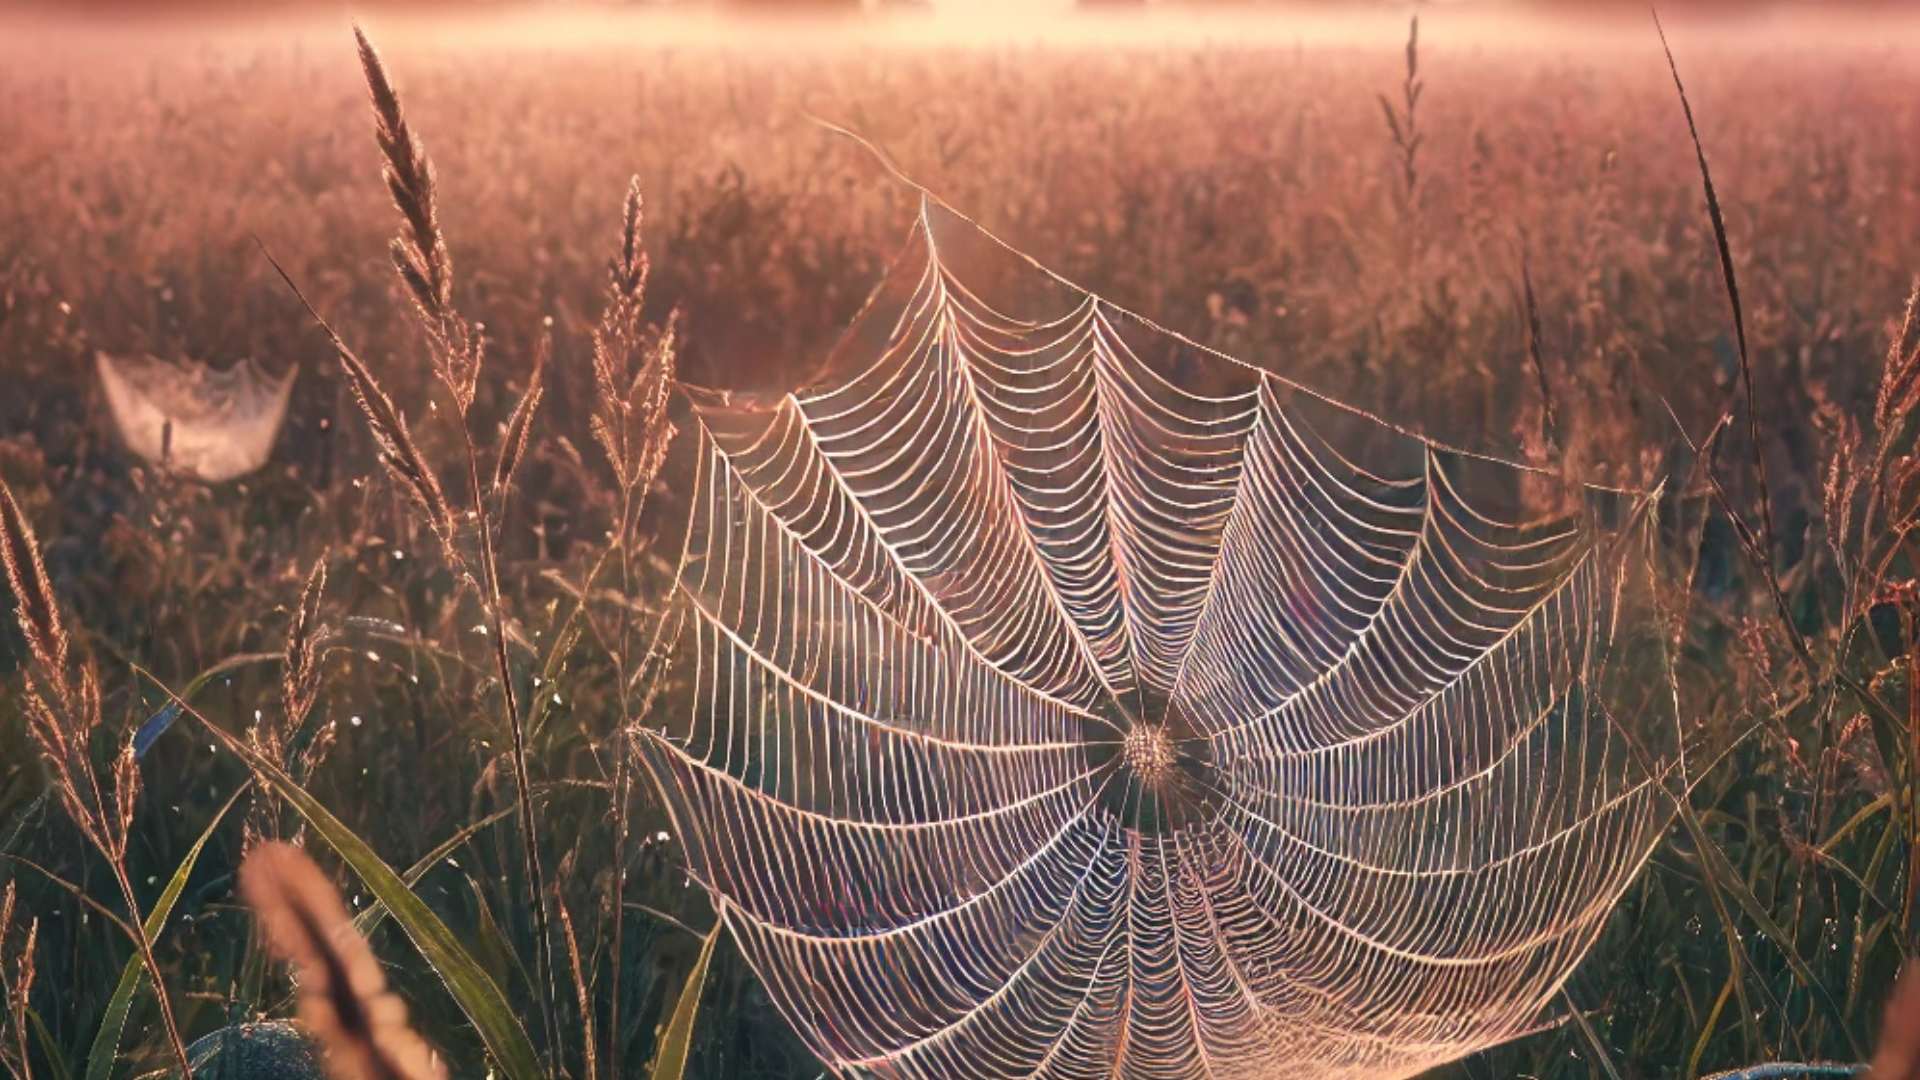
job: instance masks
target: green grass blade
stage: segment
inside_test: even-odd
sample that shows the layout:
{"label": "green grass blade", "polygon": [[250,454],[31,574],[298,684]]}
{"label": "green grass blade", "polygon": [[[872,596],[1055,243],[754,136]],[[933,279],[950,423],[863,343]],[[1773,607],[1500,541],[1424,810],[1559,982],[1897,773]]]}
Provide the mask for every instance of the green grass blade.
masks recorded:
{"label": "green grass blade", "polygon": [[[402,874],[402,879],[409,888],[416,886],[429,870],[465,845],[473,836],[511,815],[515,809],[507,806],[459,830],[416,862]],[[370,938],[386,917],[387,909],[377,898],[366,910],[354,918],[355,929],[361,936]]]}
{"label": "green grass blade", "polygon": [[682,1080],[688,1060],[699,1004],[712,955],[719,939],[725,931],[724,904],[722,900],[722,907],[713,929],[707,936],[695,963],[689,973],[657,1051],[648,1080]]}
{"label": "green grass blade", "polygon": [[[1792,937],[1777,923],[1721,849],[1707,837],[1704,828],[1698,828],[1694,837],[1710,886],[1715,886],[1732,898],[1746,916],[1753,921],[1775,950],[1788,964],[1802,986],[1806,988],[1840,1030],[1855,1055],[1864,1055],[1860,1044],[1846,1023],[1844,1012],[1799,952]],[[1690,823],[1690,828],[1698,825],[1697,818]]]}
{"label": "green grass blade", "polygon": [[43,1055],[52,1068],[55,1080],[73,1080],[72,1073],[61,1056],[59,1046],[40,1015],[36,1010],[29,1009],[26,1014],[36,1040],[39,1045]]}
{"label": "green grass blade", "polygon": [[[117,1054],[123,1029],[145,970],[137,952],[125,965],[100,1027],[88,1053],[85,1080],[109,1080]],[[250,785],[243,783],[214,817],[184,857],[144,921],[144,931],[149,942],[156,942],[167,924],[205,845]]]}
{"label": "green grass blade", "polygon": [[1622,1080],[1621,1074],[1613,1061],[1612,1056],[1584,1012],[1570,994],[1563,986],[1562,995],[1568,1008],[1569,1014],[1582,1034],[1592,1053],[1609,1080]]}
{"label": "green grass blade", "polygon": [[190,710],[208,732],[252,767],[260,781],[284,799],[349,866],[378,901],[382,903],[442,981],[508,1080],[544,1080],[539,1058],[504,994],[468,954],[448,927],[365,842],[304,789],[246,743]]}

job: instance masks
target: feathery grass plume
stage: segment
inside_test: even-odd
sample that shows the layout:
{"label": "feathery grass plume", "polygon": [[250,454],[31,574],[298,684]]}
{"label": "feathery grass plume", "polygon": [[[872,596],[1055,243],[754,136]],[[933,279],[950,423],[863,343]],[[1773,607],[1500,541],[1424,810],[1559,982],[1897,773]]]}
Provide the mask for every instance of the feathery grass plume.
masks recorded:
{"label": "feathery grass plume", "polygon": [[[88,839],[113,862],[124,858],[125,833],[119,826],[132,811],[118,809],[102,794],[89,752],[90,737],[100,723],[98,686],[88,666],[74,674],[70,660],[70,645],[36,539],[10,488],[0,481],[0,553],[17,606],[17,622],[28,643],[31,660],[22,705],[30,733],[53,772],[55,787],[64,805]],[[116,791],[126,783],[115,771]]]}
{"label": "feathery grass plume", "polygon": [[9,488],[0,482],[0,554],[18,607],[19,623],[35,663],[42,673],[65,673],[67,666],[69,642],[53,598],[52,588],[29,523]]}
{"label": "feathery grass plume", "polygon": [[16,901],[15,882],[9,881],[0,897],[0,1006],[4,1006],[7,1022],[4,1039],[0,1039],[0,1063],[14,1080],[30,1080],[27,1033],[29,998],[35,979],[35,958],[37,946],[38,920],[29,920],[24,938],[9,964],[7,953],[13,936]]}
{"label": "feathery grass plume", "polygon": [[1398,113],[1385,94],[1378,95],[1378,100],[1401,160],[1403,211],[1410,213],[1414,207],[1418,184],[1417,156],[1423,139],[1417,128],[1417,105],[1423,90],[1418,68],[1418,13],[1411,17],[1406,48],[1406,71],[1402,89],[1403,112]]}
{"label": "feathery grass plume", "polygon": [[239,892],[256,913],[272,951],[295,965],[299,987],[299,1017],[326,1052],[325,1065],[332,1080],[444,1080],[445,1071],[423,1039],[408,1026],[406,1005],[388,989],[384,974],[366,941],[355,930],[348,912],[332,882],[299,847],[279,842],[264,842],[250,852],[239,872]]}
{"label": "feathery grass plume", "polygon": [[150,977],[171,1047],[184,1078],[192,1076],[188,1055],[166,990],[164,972],[141,925],[140,909],[127,867],[128,840],[141,782],[132,741],[124,742],[110,769],[111,795],[106,794],[90,751],[92,735],[102,726],[101,691],[91,662],[72,662],[71,646],[33,530],[9,487],[0,480],[0,555],[17,608],[17,618],[32,655],[21,705],[29,733],[49,766],[57,796],[84,837],[108,861],[131,918],[126,925]]}
{"label": "feathery grass plume", "polygon": [[327,556],[323,553],[310,571],[289,627],[284,654],[282,689],[282,705],[287,735],[299,726],[310,713],[316,701],[320,687],[319,659],[322,634],[319,609],[328,580]]}
{"label": "feathery grass plume", "polygon": [[[507,629],[494,537],[498,517],[491,514],[469,418],[483,358],[484,339],[479,327],[462,320],[452,303],[452,267],[438,222],[432,167],[418,138],[409,130],[390,78],[367,36],[356,26],[355,35],[375,114],[377,139],[384,157],[384,176],[404,223],[392,249],[399,274],[412,295],[431,342],[435,373],[455,401],[465,459],[470,510],[478,522],[478,556],[470,562],[457,551],[451,521],[440,537],[450,560],[476,584],[489,625],[505,720],[509,730],[519,818],[526,855],[541,1007],[548,1031],[548,1054],[557,1053],[554,953],[544,865],[531,792],[531,768],[526,726],[507,651]],[[527,424],[538,401],[537,393],[520,418]],[[502,448],[502,455],[518,455],[511,443]],[[504,456],[496,462],[496,477],[508,462]]]}
{"label": "feathery grass plume", "polygon": [[638,177],[633,177],[627,192],[619,252],[609,265],[609,298],[593,334],[593,362],[597,394],[590,428],[613,467],[622,490],[636,489],[641,499],[658,472],[674,430],[664,417],[675,378],[674,316],[648,348],[641,320],[650,265],[641,243],[645,210]]}
{"label": "feathery grass plume", "polygon": [[550,362],[552,318],[544,319],[537,342],[534,367],[527,386],[505,424],[489,489],[497,505],[505,496],[529,443],[533,419],[544,395],[546,374]]}
{"label": "feathery grass plume", "polygon": [[436,370],[464,418],[474,399],[481,362],[482,340],[460,317],[452,304],[452,263],[438,220],[433,167],[419,138],[409,128],[396,91],[374,47],[357,24],[354,31],[376,118],[376,137],[384,159],[383,176],[403,221],[402,231],[391,243],[392,259],[433,340]]}
{"label": "feathery grass plume", "polygon": [[[320,620],[320,606],[328,579],[327,554],[323,552],[309,573],[290,622],[282,658],[281,711],[277,718],[268,721],[261,713],[246,734],[251,743],[266,759],[274,762],[303,784],[333,745],[334,727],[328,723],[299,746],[298,737],[318,698],[321,687],[320,659],[327,632]],[[261,784],[247,824],[248,837],[280,838],[280,800],[272,794],[270,786]]]}
{"label": "feathery grass plume", "polygon": [[1845,602],[1849,623],[1864,613],[1874,601],[1914,532],[1920,531],[1920,460],[1911,451],[1916,433],[1920,431],[1920,280],[1916,280],[1900,321],[1889,326],[1889,346],[1872,416],[1872,437],[1869,443],[1853,419],[1837,408],[1823,409],[1829,454],[1822,492],[1827,538],[1846,586]]}
{"label": "feathery grass plume", "polygon": [[411,436],[404,418],[372,373],[314,306],[263,243],[258,246],[273,268],[328,337],[340,361],[351,390],[369,424],[380,451],[380,459],[409,492],[450,559],[459,564],[453,512],[434,471]]}

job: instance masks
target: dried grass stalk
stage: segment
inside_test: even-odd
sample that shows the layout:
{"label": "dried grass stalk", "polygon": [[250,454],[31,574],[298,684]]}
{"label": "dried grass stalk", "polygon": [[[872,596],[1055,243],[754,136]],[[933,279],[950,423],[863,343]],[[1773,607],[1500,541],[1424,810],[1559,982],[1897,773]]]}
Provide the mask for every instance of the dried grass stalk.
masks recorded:
{"label": "dried grass stalk", "polygon": [[[582,1052],[584,1063],[584,1080],[597,1080],[598,1076],[591,993],[574,926],[558,880],[552,890],[555,907],[570,961],[573,981],[582,1027]],[[559,878],[564,879],[570,876],[570,867],[562,866]]]}
{"label": "dried grass stalk", "polygon": [[339,893],[314,862],[297,846],[275,842],[258,844],[240,870],[239,890],[259,919],[272,951],[295,965],[299,986],[299,1014],[303,1023],[326,1050],[325,1066],[333,1080],[444,1080],[445,1071],[423,1039],[408,1026],[405,1004],[388,990],[382,970],[364,938],[357,933]]}
{"label": "dried grass stalk", "polygon": [[101,690],[92,663],[73,663],[71,646],[35,536],[10,489],[0,481],[0,554],[17,607],[18,621],[31,652],[26,689],[20,702],[30,735],[49,766],[55,791],[75,824],[109,864],[131,918],[126,925],[151,978],[171,1049],[184,1076],[191,1073],[188,1056],[166,989],[165,974],[141,925],[140,908],[127,868],[128,837],[138,799],[140,775],[131,741],[124,742],[109,771],[110,796],[102,791],[101,778],[91,754],[92,735],[102,726]]}
{"label": "dried grass stalk", "polygon": [[[116,827],[131,811],[114,809],[102,795],[88,754],[91,735],[100,722],[99,691],[90,669],[84,667],[75,675],[70,664],[71,646],[31,524],[6,485],[0,481],[0,553],[17,609],[17,622],[28,644],[30,656],[26,689],[21,702],[29,732],[52,771],[55,788],[67,810],[89,840],[110,859],[118,861],[124,853],[123,830]],[[131,786],[116,779],[116,788]]]}
{"label": "dried grass stalk", "polygon": [[435,474],[411,436],[404,419],[373,374],[311,303],[276,259],[261,245],[262,253],[327,336],[334,347],[352,391],[379,446],[381,460],[409,492],[422,512],[450,558],[458,562],[453,511]]}
{"label": "dried grass stalk", "polygon": [[284,655],[282,687],[282,707],[286,734],[290,735],[309,715],[317,699],[320,688],[319,662],[321,629],[319,621],[320,605],[328,579],[327,557],[324,553],[315,563],[306,582],[289,628]]}
{"label": "dried grass stalk", "polygon": [[550,319],[538,340],[534,367],[527,387],[507,420],[490,485],[492,496],[497,500],[504,498],[529,443],[533,420],[544,394],[546,376],[551,355]]}
{"label": "dried grass stalk", "polygon": [[1827,538],[1846,586],[1848,622],[1864,613],[1878,596],[1913,534],[1920,529],[1920,458],[1909,452],[1920,416],[1920,284],[1917,280],[1901,319],[1889,327],[1890,344],[1872,418],[1870,440],[1858,423],[1836,406],[1822,406],[1820,419],[1827,433],[1829,457],[1822,493]]}
{"label": "dried grass stalk", "polygon": [[[641,240],[644,223],[644,203],[638,177],[633,177],[626,193],[619,246],[609,265],[609,296],[591,340],[596,392],[591,429],[614,471],[620,509],[607,557],[619,554],[620,596],[632,596],[634,591],[632,538],[635,534],[649,492],[675,433],[665,414],[674,382],[676,353],[672,316],[648,349],[642,319],[650,265]],[[623,914],[628,838],[629,755],[625,747],[616,747],[613,797],[615,829],[611,910],[612,932],[611,951],[617,965],[624,955]],[[607,1061],[619,1061],[621,1021],[621,979],[615,978],[609,991]],[[623,606],[612,650],[616,664],[624,671],[633,619]],[[620,730],[624,732],[632,719],[625,695],[621,697]],[[587,593],[598,570],[588,576]]]}
{"label": "dried grass stalk", "polygon": [[20,625],[35,663],[45,673],[63,673],[67,669],[69,641],[55,604],[50,581],[27,518],[9,489],[0,482],[0,553],[18,609]]}
{"label": "dried grass stalk", "polygon": [[30,920],[19,948],[12,951],[12,960],[8,960],[9,944],[13,940],[16,902],[16,885],[10,880],[0,896],[0,1005],[5,1009],[8,1039],[0,1041],[0,1063],[15,1080],[30,1080],[27,1031],[29,999],[36,975],[37,920]]}
{"label": "dried grass stalk", "polygon": [[675,353],[673,318],[648,348],[641,319],[650,266],[641,244],[645,213],[637,176],[631,182],[626,200],[619,253],[609,266],[610,287],[607,305],[593,334],[593,363],[597,395],[590,429],[611,462],[621,489],[642,498],[659,470],[674,431],[664,418],[674,381]]}

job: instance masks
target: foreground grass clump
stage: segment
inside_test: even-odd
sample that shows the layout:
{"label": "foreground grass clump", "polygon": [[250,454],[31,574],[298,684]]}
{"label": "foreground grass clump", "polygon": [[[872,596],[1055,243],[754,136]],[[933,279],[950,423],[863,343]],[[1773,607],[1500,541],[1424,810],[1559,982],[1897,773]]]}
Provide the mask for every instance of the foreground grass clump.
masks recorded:
{"label": "foreground grass clump", "polygon": [[[667,381],[769,389],[798,385],[867,295],[906,231],[913,199],[803,113],[840,120],[879,141],[910,173],[1078,282],[1208,342],[1460,446],[1565,463],[1591,481],[1674,481],[1666,541],[1691,588],[1671,598],[1681,710],[1724,755],[1690,762],[1689,822],[1657,856],[1567,994],[1569,1022],[1456,1067],[1459,1075],[1587,1076],[1601,1055],[1627,1075],[1693,1075],[1771,1057],[1860,1060],[1901,957],[1912,951],[1920,824],[1912,778],[1915,327],[1892,325],[1915,267],[1913,72],[1853,79],[1845,56],[1677,43],[1714,171],[1745,308],[1746,379],[1693,156],[1657,47],[1539,60],[1473,53],[1429,32],[1414,83],[1403,52],[1200,50],[900,53],[582,50],[501,54],[395,43],[407,110],[382,66],[340,42],[143,52],[109,66],[49,54],[0,65],[9,110],[0,160],[0,367],[23,392],[0,399],[0,477],[45,550],[14,578],[30,632],[0,642],[9,677],[0,704],[0,872],[20,898],[5,926],[9,1061],[37,1076],[124,1076],[171,1066],[197,1036],[285,1008],[287,985],[232,894],[246,841],[301,838],[348,882],[347,901],[424,1036],[464,1073],[638,1074],[663,1041],[681,985],[703,986],[700,1076],[813,1076],[733,955],[702,951],[713,914],[682,876],[659,806],[630,783],[625,728],[689,703],[652,648],[688,483],[661,462]],[[91,377],[94,348],[302,366],[286,435],[266,472],[212,488],[139,469],[112,443]],[[323,335],[259,249],[264,246],[339,337]],[[136,762],[133,735],[174,714]],[[368,140],[366,76],[372,76],[378,142]],[[643,189],[656,273],[641,252]]]}

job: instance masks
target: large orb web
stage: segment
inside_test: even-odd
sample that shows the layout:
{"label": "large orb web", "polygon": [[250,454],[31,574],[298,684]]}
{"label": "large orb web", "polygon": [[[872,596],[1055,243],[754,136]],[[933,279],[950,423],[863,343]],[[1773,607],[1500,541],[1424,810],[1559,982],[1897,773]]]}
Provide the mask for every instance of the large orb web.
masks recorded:
{"label": "large orb web", "polygon": [[679,594],[679,650],[695,690],[690,710],[639,739],[642,757],[667,799],[694,878],[717,896],[734,938],[780,1010],[833,1071],[930,1080],[1033,1077],[1405,1077],[1531,1030],[1656,842],[1672,807],[1661,776],[1673,754],[1646,599],[1651,496],[1594,489],[1436,445],[1163,331],[1059,280],[951,212],[930,203],[891,275],[809,389],[769,401],[700,395],[690,444],[700,460]]}

